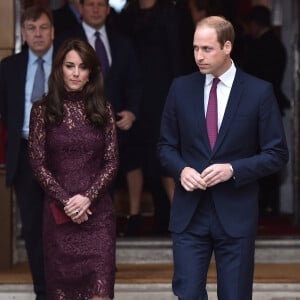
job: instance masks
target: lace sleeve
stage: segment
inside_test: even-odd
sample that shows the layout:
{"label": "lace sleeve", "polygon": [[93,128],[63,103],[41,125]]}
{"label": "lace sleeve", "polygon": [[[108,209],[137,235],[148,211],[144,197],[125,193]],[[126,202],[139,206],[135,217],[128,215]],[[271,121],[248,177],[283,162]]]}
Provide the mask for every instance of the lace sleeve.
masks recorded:
{"label": "lace sleeve", "polygon": [[84,195],[92,201],[96,199],[100,195],[105,193],[109,187],[115,177],[117,173],[119,162],[119,156],[117,138],[116,127],[111,105],[108,105],[108,123],[105,129],[104,138],[104,144],[105,142],[104,151],[104,158],[103,156],[104,162],[103,167],[99,174],[90,188],[86,191]]}
{"label": "lace sleeve", "polygon": [[33,173],[35,177],[38,181],[47,194],[57,202],[57,204],[64,204],[70,197],[67,193],[59,184],[55,179],[52,174],[47,168],[46,161],[46,130],[44,118],[44,107],[40,104],[34,104],[31,111],[29,133],[29,159],[32,167]]}

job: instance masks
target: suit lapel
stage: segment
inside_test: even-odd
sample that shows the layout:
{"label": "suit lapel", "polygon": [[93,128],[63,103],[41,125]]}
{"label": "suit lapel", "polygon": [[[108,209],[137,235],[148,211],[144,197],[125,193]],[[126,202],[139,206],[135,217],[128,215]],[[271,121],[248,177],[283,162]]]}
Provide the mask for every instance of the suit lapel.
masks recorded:
{"label": "suit lapel", "polygon": [[207,150],[208,153],[211,152],[210,145],[207,132],[206,125],[205,113],[204,104],[204,92],[205,76],[203,76],[199,71],[200,82],[198,78],[195,81],[195,85],[191,87],[191,89],[195,98],[193,100],[193,112],[195,115],[196,124],[196,128],[197,132],[199,129],[200,139],[204,145],[204,146]]}
{"label": "suit lapel", "polygon": [[20,58],[16,65],[16,69],[20,70],[19,71],[14,73],[17,74],[16,81],[16,85],[20,88],[16,89],[18,94],[16,97],[16,101],[19,101],[17,107],[21,108],[22,112],[22,116],[24,112],[25,94],[26,82],[26,78],[28,59],[28,49],[20,54]]}
{"label": "suit lapel", "polygon": [[230,125],[234,116],[235,116],[237,110],[240,102],[242,100],[243,84],[241,73],[237,68],[237,71],[235,77],[229,97],[222,122],[217,139],[216,144],[213,150],[214,154],[218,149],[222,143],[223,139],[225,138],[227,133],[230,128]]}
{"label": "suit lapel", "polygon": [[115,56],[115,49],[119,48],[115,46],[115,41],[113,33],[107,26],[106,28],[106,32],[109,45],[110,51],[111,61],[111,65],[109,67],[107,75],[105,80],[107,81],[107,78],[110,77],[111,72],[110,72],[113,65],[116,59]]}

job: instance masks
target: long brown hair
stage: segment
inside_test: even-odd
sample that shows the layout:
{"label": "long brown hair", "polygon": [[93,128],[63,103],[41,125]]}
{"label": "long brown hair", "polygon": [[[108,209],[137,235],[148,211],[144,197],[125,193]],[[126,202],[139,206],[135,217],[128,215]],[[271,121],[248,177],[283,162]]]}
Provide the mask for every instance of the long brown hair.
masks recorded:
{"label": "long brown hair", "polygon": [[63,99],[66,92],[65,87],[62,68],[66,55],[72,50],[76,51],[85,65],[90,71],[89,80],[85,85],[83,89],[83,98],[85,106],[85,111],[88,119],[97,127],[103,127],[107,121],[107,102],[104,96],[103,75],[102,77],[101,67],[95,52],[93,48],[86,42],[80,39],[68,39],[61,45],[56,54],[53,62],[51,74],[50,73],[48,84],[49,86],[48,93],[45,98],[45,118],[48,123],[57,125],[61,123],[64,115],[63,106]]}

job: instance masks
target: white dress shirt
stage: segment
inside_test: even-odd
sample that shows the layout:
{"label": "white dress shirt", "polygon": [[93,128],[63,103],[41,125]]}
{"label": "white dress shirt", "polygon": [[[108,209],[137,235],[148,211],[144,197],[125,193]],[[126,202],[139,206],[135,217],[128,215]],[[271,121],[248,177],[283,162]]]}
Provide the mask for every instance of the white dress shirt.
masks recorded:
{"label": "white dress shirt", "polygon": [[[26,78],[25,87],[25,100],[24,119],[22,132],[22,136],[27,139],[29,134],[29,128],[30,114],[32,106],[31,98],[34,81],[34,75],[36,71],[37,67],[37,57],[29,48],[28,53],[28,58]],[[45,93],[49,92],[48,91],[48,79],[51,71],[52,65],[53,49],[53,45],[46,53],[46,54],[42,57],[44,61],[43,66],[45,74]]]}
{"label": "white dress shirt", "polygon": [[112,61],[109,43],[106,31],[106,28],[104,24],[99,30],[96,30],[83,21],[82,24],[84,30],[88,41],[93,48],[95,49],[95,38],[96,40],[95,32],[98,31],[99,31],[100,35],[100,37],[104,45],[107,55],[110,67],[112,62]]}
{"label": "white dress shirt", "polygon": [[[217,86],[218,111],[218,130],[219,130],[223,119],[226,107],[228,102],[229,96],[235,76],[236,72],[236,68],[233,62],[233,60],[231,66],[225,73],[224,73],[219,77],[220,81]],[[206,76],[204,90],[204,103],[205,115],[206,115],[208,103],[209,95],[213,80],[214,76],[211,74],[207,74]]]}

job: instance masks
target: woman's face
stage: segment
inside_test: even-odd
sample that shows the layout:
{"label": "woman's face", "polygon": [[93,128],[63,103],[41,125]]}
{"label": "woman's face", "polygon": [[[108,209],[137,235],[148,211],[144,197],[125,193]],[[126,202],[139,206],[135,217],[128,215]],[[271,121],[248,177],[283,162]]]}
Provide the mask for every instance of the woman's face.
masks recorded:
{"label": "woman's face", "polygon": [[90,70],[86,67],[78,53],[74,50],[72,50],[67,53],[63,63],[62,72],[63,70],[63,76],[65,87],[67,91],[81,91],[85,85],[88,81]]}

